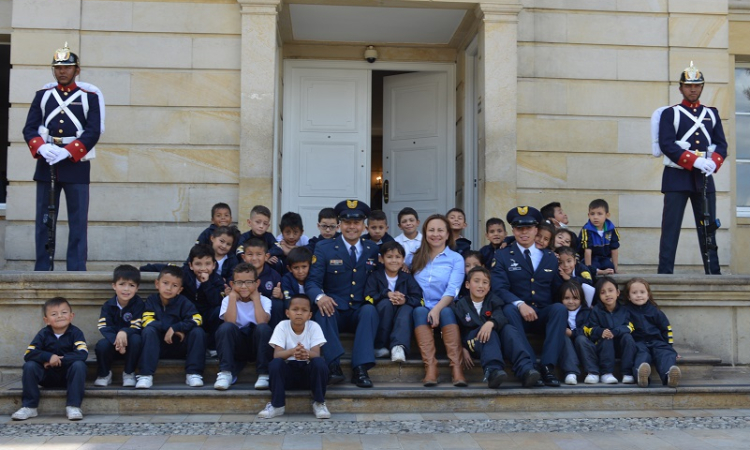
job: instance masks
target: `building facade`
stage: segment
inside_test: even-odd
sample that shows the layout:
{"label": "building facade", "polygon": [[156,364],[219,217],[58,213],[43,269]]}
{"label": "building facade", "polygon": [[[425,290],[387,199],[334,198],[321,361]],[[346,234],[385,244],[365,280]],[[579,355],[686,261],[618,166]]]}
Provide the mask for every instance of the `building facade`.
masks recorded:
{"label": "building facade", "polygon": [[[742,89],[732,89],[750,61],[750,0],[610,0],[366,1],[344,0],[166,0],[162,1],[70,0],[0,0],[0,32],[10,43],[8,189],[4,247],[7,268],[30,270],[33,257],[34,163],[20,134],[33,93],[51,79],[49,64],[53,51],[67,41],[83,62],[80,80],[95,84],[106,94],[107,126],[93,163],[89,225],[89,269],[108,269],[119,261],[180,261],[210,219],[211,204],[227,201],[242,231],[253,204],[271,206],[275,224],[283,211],[302,213],[308,236],[317,235],[316,212],[345,198],[360,198],[389,212],[391,233],[396,235],[395,212],[405,205],[415,206],[423,216],[458,206],[467,211],[467,236],[478,245],[484,242],[484,221],[518,204],[540,205],[560,200],[576,232],[587,220],[587,204],[596,197],[608,200],[612,219],[622,232],[620,263],[636,270],[653,271],[657,261],[661,216],[661,160],[651,157],[650,115],[658,107],[679,102],[678,73],[694,60],[707,79],[701,102],[719,108],[730,145],[730,160],[716,176],[720,260],[731,273],[748,273],[750,230],[747,177],[750,164],[750,144],[736,134],[735,110],[741,106]],[[677,258],[677,266],[701,266],[691,217],[687,213]],[[378,52],[374,63],[364,60],[367,45]],[[59,242],[65,242],[65,216],[62,212]]]}

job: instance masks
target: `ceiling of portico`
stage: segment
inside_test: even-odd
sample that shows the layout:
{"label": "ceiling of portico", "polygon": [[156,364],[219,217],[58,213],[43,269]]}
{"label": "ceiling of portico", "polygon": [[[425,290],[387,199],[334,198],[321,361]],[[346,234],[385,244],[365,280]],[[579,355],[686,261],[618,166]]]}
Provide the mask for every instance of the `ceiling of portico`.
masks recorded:
{"label": "ceiling of portico", "polygon": [[280,16],[279,27],[282,39],[286,43],[329,43],[381,45],[440,46],[455,47],[476,18],[474,11],[476,4],[459,2],[389,1],[361,1],[351,2],[341,1],[329,3],[302,0],[294,3],[284,3]]}

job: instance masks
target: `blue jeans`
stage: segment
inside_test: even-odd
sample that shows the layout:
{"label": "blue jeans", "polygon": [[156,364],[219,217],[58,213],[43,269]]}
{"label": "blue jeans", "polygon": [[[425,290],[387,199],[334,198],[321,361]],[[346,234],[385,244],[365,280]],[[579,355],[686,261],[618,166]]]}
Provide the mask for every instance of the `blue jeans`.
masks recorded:
{"label": "blue jeans", "polygon": [[[428,314],[430,310],[427,307],[421,306],[413,309],[413,318],[415,327],[422,325],[429,325],[427,320]],[[457,321],[455,315],[450,307],[445,307],[440,312],[440,320],[439,325],[441,328],[447,325],[457,325]]]}

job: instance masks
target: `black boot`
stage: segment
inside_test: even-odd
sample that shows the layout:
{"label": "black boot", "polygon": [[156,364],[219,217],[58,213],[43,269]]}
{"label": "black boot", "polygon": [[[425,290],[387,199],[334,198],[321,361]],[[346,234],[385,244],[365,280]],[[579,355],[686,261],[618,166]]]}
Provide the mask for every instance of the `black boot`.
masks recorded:
{"label": "black boot", "polygon": [[364,366],[358,366],[353,369],[353,373],[351,381],[354,384],[358,387],[365,388],[370,388],[374,386]]}
{"label": "black boot", "polygon": [[345,378],[341,369],[340,365],[337,363],[329,363],[329,372],[328,385],[336,384],[342,382]]}
{"label": "black boot", "polygon": [[561,382],[556,378],[555,373],[554,367],[551,363],[547,365],[541,365],[541,378],[545,386],[554,387],[559,387]]}
{"label": "black boot", "polygon": [[485,377],[487,381],[489,388],[494,389],[499,388],[502,383],[506,380],[507,376],[506,372],[501,369],[489,369],[486,373]]}
{"label": "black boot", "polygon": [[[522,380],[522,384],[524,388],[536,387],[538,381],[540,381],[541,375],[537,370],[533,369],[529,369],[528,371],[523,374]],[[542,385],[543,387],[543,382]]]}

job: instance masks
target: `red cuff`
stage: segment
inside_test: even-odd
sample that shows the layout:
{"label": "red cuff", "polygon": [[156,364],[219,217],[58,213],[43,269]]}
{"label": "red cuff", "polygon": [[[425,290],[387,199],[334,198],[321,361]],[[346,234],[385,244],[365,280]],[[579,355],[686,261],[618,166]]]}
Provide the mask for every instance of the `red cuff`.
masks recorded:
{"label": "red cuff", "polygon": [[713,160],[716,165],[716,169],[715,169],[714,173],[718,172],[724,161],[724,158],[719,154],[715,152],[711,154],[711,160]]}
{"label": "red cuff", "polygon": [[33,158],[37,159],[41,157],[42,156],[37,154],[38,150],[45,142],[41,137],[42,136],[37,136],[32,139],[28,142],[29,148]]}
{"label": "red cuff", "polygon": [[695,161],[698,157],[693,153],[689,151],[684,151],[677,161],[677,164],[682,167],[690,170],[692,169]]}
{"label": "red cuff", "polygon": [[71,155],[71,158],[76,162],[80,161],[87,153],[87,150],[83,143],[79,140],[75,140],[69,144],[64,147]]}

